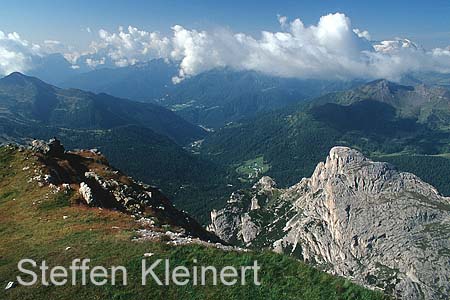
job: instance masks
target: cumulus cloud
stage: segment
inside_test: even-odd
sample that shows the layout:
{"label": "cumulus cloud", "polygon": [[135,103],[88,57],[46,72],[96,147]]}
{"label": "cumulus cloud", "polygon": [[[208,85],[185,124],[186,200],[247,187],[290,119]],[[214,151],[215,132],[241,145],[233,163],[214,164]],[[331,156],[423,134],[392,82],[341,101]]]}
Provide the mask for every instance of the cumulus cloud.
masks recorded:
{"label": "cumulus cloud", "polygon": [[11,33],[5,33],[2,31],[0,31],[0,74],[4,75],[15,71],[19,71],[23,72],[29,69],[31,65],[34,56],[38,55],[41,51],[41,46],[33,44],[21,38],[19,34],[15,32]]}
{"label": "cumulus cloud", "polygon": [[353,31],[357,36],[361,38],[365,38],[366,40],[370,41],[371,39],[370,33],[366,30],[361,30],[357,28],[356,28],[354,29],[353,30]]}
{"label": "cumulus cloud", "polygon": [[64,45],[60,42],[55,40],[46,40],[39,44],[32,43],[24,39],[16,32],[6,33],[0,30],[0,75],[6,75],[16,71],[19,72],[26,72],[31,70],[42,62],[42,58],[49,54],[58,53],[68,53],[72,50]]}
{"label": "cumulus cloud", "polygon": [[[132,26],[120,27],[116,33],[102,29],[98,31],[96,40],[92,42],[88,50],[83,52],[65,51],[65,57],[76,67],[80,66],[93,69],[101,67],[123,67],[157,58],[173,61],[179,65],[179,73],[172,79],[175,84],[187,78],[217,67],[228,67],[238,70],[253,70],[277,76],[311,79],[347,79],[360,78],[367,79],[384,78],[397,81],[406,73],[416,71],[429,71],[450,73],[450,48],[438,48],[427,50],[407,39],[398,38],[386,41],[373,41],[369,32],[353,26],[350,19],[342,13],[323,15],[316,24],[306,25],[299,19],[290,20],[284,16],[278,16],[280,30],[275,32],[264,31],[257,37],[243,33],[233,32],[227,29],[219,29],[206,31],[186,28],[180,25],[173,26],[169,35],[146,31]],[[31,44],[23,40],[15,33],[6,35],[1,31],[0,40],[0,72],[7,70],[26,69],[29,65],[30,57],[41,52],[62,51],[62,45],[55,41],[47,41],[41,46]]]}
{"label": "cumulus cloud", "polygon": [[350,18],[340,13],[323,15],[316,25],[307,26],[299,19],[289,20],[284,16],[278,16],[281,30],[277,32],[262,31],[259,39],[243,33],[234,33],[225,29],[210,31],[188,29],[179,25],[172,26],[172,35],[165,37],[155,32],[147,32],[130,26],[126,29],[120,27],[118,33],[110,33],[104,30],[99,30],[99,40],[91,45],[91,53],[97,55],[97,61],[101,54],[118,66],[125,66],[155,58],[165,58],[179,63],[179,74],[173,78],[175,84],[186,78],[217,67],[229,67],[239,70],[253,70],[277,76],[286,77],[328,79],[375,78],[399,79],[406,72],[422,70],[444,72],[450,72],[449,49],[433,49],[428,51],[406,39],[377,42],[372,42],[369,31],[353,28]]}
{"label": "cumulus cloud", "polygon": [[367,39],[358,37],[353,30],[349,18],[342,14],[330,14],[321,18],[317,25],[306,27],[300,19],[296,19],[289,23],[286,17],[279,17],[279,21],[284,31],[276,32],[262,31],[260,39],[241,33],[234,34],[227,31],[208,33],[185,29],[179,26],[174,27],[174,53],[178,54],[181,48],[182,55],[172,55],[172,58],[181,60],[179,76],[175,80],[180,80],[188,76],[197,74],[201,71],[220,66],[229,66],[237,69],[254,70],[282,77],[315,78],[332,78],[336,79],[352,77],[357,74],[367,76],[366,61],[363,52],[373,49]]}
{"label": "cumulus cloud", "polygon": [[108,60],[118,67],[123,67],[128,65],[132,65],[140,61],[144,61],[158,57],[167,57],[170,51],[170,39],[167,37],[162,37],[158,32],[149,32],[130,26],[126,28],[120,27],[118,33],[111,33],[101,28],[98,33],[99,40],[91,43],[90,50],[89,52],[82,54],[82,56],[86,56],[88,60],[92,56],[96,57],[95,61],[103,61],[103,65]]}

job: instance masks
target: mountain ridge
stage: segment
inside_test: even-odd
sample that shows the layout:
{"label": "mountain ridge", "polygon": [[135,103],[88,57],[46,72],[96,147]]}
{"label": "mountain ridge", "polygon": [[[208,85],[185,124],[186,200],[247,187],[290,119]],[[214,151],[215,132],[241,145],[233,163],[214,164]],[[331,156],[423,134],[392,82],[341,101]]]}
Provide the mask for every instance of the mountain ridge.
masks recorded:
{"label": "mountain ridge", "polygon": [[133,124],[148,128],[158,133],[168,136],[178,143],[184,145],[194,140],[202,138],[205,134],[204,130],[189,123],[163,107],[152,104],[147,104],[113,97],[103,93],[96,94],[76,89],[69,89],[65,90],[48,84],[34,77],[30,77],[16,72],[0,80],[0,104],[3,112],[10,116],[15,114],[22,122],[33,121],[40,121],[45,125],[84,129],[92,129],[96,128],[103,129]]}
{"label": "mountain ridge", "polygon": [[78,75],[62,83],[62,86],[80,88],[96,92],[105,92],[118,96],[140,101],[159,104],[171,110],[192,123],[215,129],[219,128],[228,123],[252,117],[259,113],[276,110],[328,92],[356,86],[360,81],[301,80],[293,78],[284,78],[253,71],[236,70],[232,68],[217,68],[203,72],[185,79],[174,85],[171,78],[178,75],[178,63],[168,62],[162,59],[156,59],[145,63],[139,63],[128,67],[111,69],[105,68]]}

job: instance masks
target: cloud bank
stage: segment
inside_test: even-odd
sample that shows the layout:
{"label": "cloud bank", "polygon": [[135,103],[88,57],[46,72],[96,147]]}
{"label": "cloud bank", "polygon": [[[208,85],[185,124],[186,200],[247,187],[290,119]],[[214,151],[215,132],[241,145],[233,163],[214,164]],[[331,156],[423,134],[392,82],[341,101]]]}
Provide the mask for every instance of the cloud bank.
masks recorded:
{"label": "cloud bank", "polygon": [[19,72],[26,72],[38,66],[41,62],[43,57],[55,53],[60,53],[62,54],[67,53],[71,50],[59,41],[51,40],[44,40],[41,45],[32,43],[22,38],[17,32],[7,33],[0,31],[0,75],[6,75],[16,71]]}
{"label": "cloud bank", "polygon": [[[179,63],[179,74],[173,78],[174,83],[208,70],[219,67],[229,67],[238,70],[253,70],[276,76],[315,79],[343,79],[362,78],[367,79],[384,78],[397,81],[405,73],[417,71],[426,71],[450,73],[450,47],[427,50],[406,39],[399,39],[377,42],[371,40],[370,32],[353,27],[349,18],[342,13],[323,15],[316,25],[305,26],[299,18],[289,21],[287,17],[278,16],[280,31],[276,32],[262,31],[258,38],[242,33],[235,33],[225,29],[209,31],[189,29],[179,25],[173,26],[171,35],[164,36],[157,32],[149,32],[130,26],[126,28],[120,27],[117,33],[100,29],[96,40],[92,42],[89,50],[83,53],[65,53],[74,64],[97,68],[101,66],[123,67],[156,58],[161,58]],[[27,58],[34,52],[33,47],[40,47],[22,41],[18,35],[0,33],[0,73],[17,68],[27,68]],[[46,46],[60,46],[53,41]]]}
{"label": "cloud bank", "polygon": [[28,70],[31,66],[32,62],[34,56],[38,55],[41,51],[41,47],[38,45],[29,43],[28,41],[22,39],[19,34],[15,32],[11,33],[5,33],[2,31],[0,31],[0,74],[8,74],[15,71],[23,72]]}

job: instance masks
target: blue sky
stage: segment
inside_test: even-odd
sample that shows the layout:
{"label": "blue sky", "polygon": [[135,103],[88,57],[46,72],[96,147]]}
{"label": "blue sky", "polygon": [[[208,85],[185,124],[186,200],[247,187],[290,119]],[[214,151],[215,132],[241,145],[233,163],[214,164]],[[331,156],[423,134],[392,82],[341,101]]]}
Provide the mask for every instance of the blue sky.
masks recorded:
{"label": "blue sky", "polygon": [[209,70],[220,67],[228,67],[240,70],[252,70],[282,77],[340,79],[364,78],[369,79],[385,78],[394,81],[411,72],[429,72],[450,73],[450,0],[421,1],[405,0],[352,1],[348,0],[304,1],[210,1],[202,0],[180,1],[176,0],[154,1],[130,0],[26,1],[20,0],[0,1],[0,75],[16,71],[26,72],[38,65],[41,58],[49,54],[59,53],[71,64],[70,68],[82,71],[105,67],[123,67],[158,58],[179,63],[179,74],[172,79],[175,83]]}
{"label": "blue sky", "polygon": [[[351,19],[354,27],[369,30],[373,39],[388,39],[396,37],[404,37],[409,38],[427,47],[442,47],[450,45],[450,1],[439,0],[427,1],[348,1],[344,0],[310,1],[173,1],[118,1],[114,0],[78,1],[52,1],[48,0],[34,1],[11,0],[1,1],[0,20],[0,30],[7,32],[15,31],[28,40],[38,42],[47,39],[59,40],[67,44],[84,47],[93,39],[92,35],[102,28],[113,31],[120,25],[126,26],[131,25],[150,31],[169,32],[171,25],[178,24],[191,28],[205,29],[225,26],[236,32],[244,32],[258,37],[261,30],[274,31],[280,29],[276,14],[286,15],[291,19],[298,17],[306,24],[316,24],[321,15],[336,12],[343,12]],[[90,27],[94,33],[88,34],[85,27]]]}

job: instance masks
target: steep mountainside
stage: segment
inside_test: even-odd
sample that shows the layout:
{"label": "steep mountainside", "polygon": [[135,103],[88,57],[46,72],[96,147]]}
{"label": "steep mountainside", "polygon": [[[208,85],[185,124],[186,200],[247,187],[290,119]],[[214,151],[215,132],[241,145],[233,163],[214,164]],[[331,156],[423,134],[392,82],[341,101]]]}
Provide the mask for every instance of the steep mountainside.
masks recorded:
{"label": "steep mountainside", "polygon": [[83,129],[107,129],[127,125],[137,125],[148,128],[158,133],[168,136],[182,145],[204,136],[204,131],[200,128],[187,122],[170,111],[162,107],[152,104],[148,104],[117,98],[104,94],[95,94],[73,89],[65,90],[47,84],[36,78],[23,75],[19,73],[13,73],[0,80],[0,116],[3,122],[8,122],[13,126],[27,125],[32,126],[50,126]]}
{"label": "steep mountainside", "polygon": [[[399,168],[406,171],[419,169],[418,177],[427,177],[442,192],[450,194],[450,185],[437,175],[450,166],[446,153],[450,152],[449,146],[450,136],[450,99],[447,91],[440,88],[414,87],[401,86],[384,81],[376,81],[351,91],[331,94],[294,107],[260,115],[252,120],[230,125],[207,137],[202,145],[202,153],[227,164],[241,166],[258,158],[263,161],[266,166],[263,173],[273,178],[282,186],[292,185],[303,177],[310,176],[316,165],[332,146],[343,145],[361,150],[368,156],[389,160],[391,155],[404,155],[405,159],[399,159]],[[407,162],[407,156],[413,159],[415,155],[427,156],[427,160],[438,159],[442,164],[441,169],[431,171],[426,168],[418,168]]]}
{"label": "steep mountainside", "polygon": [[440,196],[434,188],[411,173],[403,173],[386,163],[374,162],[364,157],[360,152],[344,147],[334,147],[325,162],[319,163],[311,177],[302,179],[299,183],[287,189],[278,189],[272,179],[264,176],[250,191],[240,191],[233,194],[224,209],[211,212],[212,224],[208,227],[220,237],[228,241],[256,248],[266,247],[278,252],[288,253],[331,272],[351,278],[367,285],[379,287],[400,299],[447,299],[450,291],[450,199]]}
{"label": "steep mountainside", "polygon": [[[249,252],[219,244],[208,243],[205,239],[215,241],[214,236],[204,230],[192,218],[174,208],[163,194],[156,188],[137,182],[109,165],[104,156],[95,151],[64,152],[58,142],[54,141],[50,144],[34,142],[33,148],[10,146],[0,147],[0,286],[0,298],[13,300],[50,299],[139,299],[215,299],[222,297],[229,299],[243,298],[260,299],[274,298],[297,299],[299,294],[304,295],[310,300],[335,299],[354,299],[381,300],[388,299],[381,294],[365,289],[339,277],[331,276],[288,257],[269,253]],[[191,270],[194,266],[214,266],[218,269],[231,265],[237,267],[253,265],[255,260],[265,268],[260,277],[262,285],[229,286],[213,285],[209,277],[206,286],[190,283],[184,286],[160,286],[150,278],[145,286],[141,284],[141,259],[146,259],[148,267],[159,259],[170,259],[171,267],[184,266]],[[44,259],[50,268],[57,266],[69,267],[75,258],[92,260],[88,266],[124,266],[127,271],[127,285],[118,275],[116,285],[110,284],[110,276],[106,285],[98,286],[91,284],[82,286],[77,275],[77,285],[67,284],[62,286],[37,284],[27,287],[19,285],[16,280],[18,262],[25,258],[31,258],[40,264]],[[164,270],[162,264],[154,270],[163,281]],[[277,276],[282,272],[286,277]]]}

